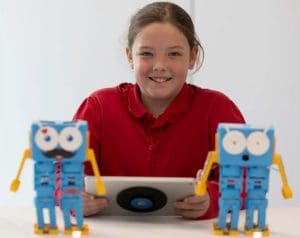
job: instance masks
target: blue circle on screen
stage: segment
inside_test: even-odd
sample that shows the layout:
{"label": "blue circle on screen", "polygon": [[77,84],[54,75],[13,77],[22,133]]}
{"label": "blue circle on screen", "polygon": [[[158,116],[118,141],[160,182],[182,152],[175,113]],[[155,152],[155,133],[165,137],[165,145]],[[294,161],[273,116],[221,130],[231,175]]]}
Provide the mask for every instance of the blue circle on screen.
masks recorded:
{"label": "blue circle on screen", "polygon": [[139,197],[140,198],[135,198],[130,201],[130,205],[134,208],[139,210],[143,210],[151,208],[153,205],[153,204],[152,200],[151,200],[147,198]]}

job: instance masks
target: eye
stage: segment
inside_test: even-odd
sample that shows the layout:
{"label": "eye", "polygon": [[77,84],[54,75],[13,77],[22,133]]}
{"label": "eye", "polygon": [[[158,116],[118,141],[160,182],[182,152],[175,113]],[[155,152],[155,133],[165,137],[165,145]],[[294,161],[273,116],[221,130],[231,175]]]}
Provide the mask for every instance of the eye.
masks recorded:
{"label": "eye", "polygon": [[174,57],[181,56],[181,53],[174,51],[175,52],[171,52],[170,51],[169,56]]}
{"label": "eye", "polygon": [[149,57],[153,56],[153,53],[146,51],[139,53],[139,55],[145,57]]}
{"label": "eye", "polygon": [[250,153],[251,153],[258,156],[258,155],[262,155],[265,153],[266,153],[270,146],[270,141],[266,134],[262,132],[253,132],[248,136],[247,143],[247,147]]}
{"label": "eye", "polygon": [[229,131],[224,137],[222,142],[225,150],[226,151],[231,154],[238,154],[242,152],[246,147],[246,139],[244,135],[241,132],[237,131]]}
{"label": "eye", "polygon": [[39,129],[35,136],[35,142],[40,149],[44,151],[46,151],[53,150],[58,144],[58,134],[56,130],[54,128],[50,127],[44,127],[40,129]]}
{"label": "eye", "polygon": [[82,143],[82,136],[80,132],[77,128],[71,127],[66,127],[60,132],[59,139],[60,144],[62,148],[68,151],[74,151],[80,147]]}

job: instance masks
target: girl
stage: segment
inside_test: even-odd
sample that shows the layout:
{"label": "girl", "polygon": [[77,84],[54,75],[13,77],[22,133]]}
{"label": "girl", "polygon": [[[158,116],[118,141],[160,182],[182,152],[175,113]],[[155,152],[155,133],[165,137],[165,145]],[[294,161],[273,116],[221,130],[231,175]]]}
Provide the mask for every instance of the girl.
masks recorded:
{"label": "girl", "polygon": [[[208,151],[214,150],[214,139],[217,126],[219,122],[243,123],[244,119],[238,108],[230,99],[220,92],[201,88],[187,83],[187,75],[189,70],[197,69],[201,66],[203,53],[202,46],[197,38],[191,18],[182,8],[175,4],[166,2],[156,2],[147,5],[141,9],[132,17],[128,33],[128,44],[126,50],[128,61],[134,73],[136,84],[123,83],[116,87],[97,90],[85,99],[75,114],[74,119],[82,119],[88,121],[90,133],[90,144],[95,152],[101,173],[105,176],[137,176],[194,177],[199,169],[203,167]],[[182,217],[190,219],[203,219],[215,217],[218,213],[218,172],[216,168],[207,185],[208,191],[203,197],[191,196],[174,204],[174,208]],[[109,204],[105,198],[96,198],[84,192],[83,197],[84,202],[83,211],[86,216],[97,214]],[[88,163],[85,168],[86,174],[92,174],[91,168]]]}

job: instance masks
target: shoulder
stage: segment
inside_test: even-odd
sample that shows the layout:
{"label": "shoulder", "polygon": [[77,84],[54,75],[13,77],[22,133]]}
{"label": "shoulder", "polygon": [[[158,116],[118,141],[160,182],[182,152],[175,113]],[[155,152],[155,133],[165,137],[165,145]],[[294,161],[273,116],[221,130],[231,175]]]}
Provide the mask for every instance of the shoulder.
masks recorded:
{"label": "shoulder", "polygon": [[121,96],[122,98],[124,94],[127,94],[130,89],[133,88],[133,84],[129,83],[122,83],[118,85],[113,87],[103,88],[97,90],[91,93],[87,98],[93,101],[97,101],[99,102],[104,100],[105,101],[109,101],[115,99],[120,99]]}
{"label": "shoulder", "polygon": [[193,91],[194,99],[196,100],[205,101],[207,104],[208,102],[215,103],[220,103],[224,102],[224,103],[228,102],[232,102],[232,100],[226,95],[222,92],[216,90],[205,88],[200,87],[195,85],[189,85],[190,90]]}
{"label": "shoulder", "polygon": [[191,85],[191,90],[193,90],[193,96],[194,94],[193,100],[197,108],[200,104],[209,115],[210,118],[218,121],[231,122],[244,122],[243,116],[238,107],[228,96],[221,92],[216,90],[203,88],[197,86]]}
{"label": "shoulder", "polygon": [[113,87],[99,89],[93,92],[83,100],[76,112],[75,117],[75,118],[96,117],[97,117],[98,114],[104,110],[113,110],[116,108],[120,108],[120,104],[123,104],[124,99],[123,95],[129,88],[134,87],[130,84],[128,84],[124,83],[117,86]]}
{"label": "shoulder", "polygon": [[134,88],[134,84],[128,83],[122,83],[118,85],[113,87],[103,88],[99,89],[95,91],[90,94],[90,97],[96,97],[109,96],[119,94],[123,94],[129,91],[133,88]]}

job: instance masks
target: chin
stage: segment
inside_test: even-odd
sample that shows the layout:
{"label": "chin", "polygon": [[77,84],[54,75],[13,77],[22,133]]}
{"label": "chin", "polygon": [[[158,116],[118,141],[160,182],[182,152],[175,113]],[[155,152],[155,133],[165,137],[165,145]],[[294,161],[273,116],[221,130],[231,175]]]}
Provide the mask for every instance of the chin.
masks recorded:
{"label": "chin", "polygon": [[177,96],[173,93],[167,92],[154,92],[152,93],[151,94],[152,98],[156,100],[167,101],[172,100]]}

